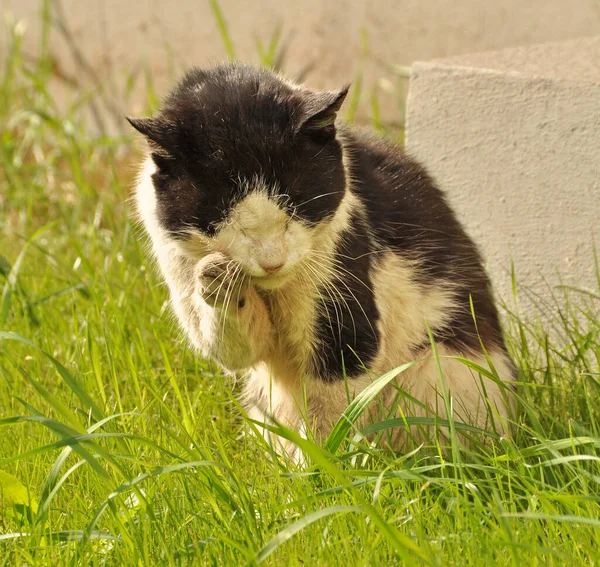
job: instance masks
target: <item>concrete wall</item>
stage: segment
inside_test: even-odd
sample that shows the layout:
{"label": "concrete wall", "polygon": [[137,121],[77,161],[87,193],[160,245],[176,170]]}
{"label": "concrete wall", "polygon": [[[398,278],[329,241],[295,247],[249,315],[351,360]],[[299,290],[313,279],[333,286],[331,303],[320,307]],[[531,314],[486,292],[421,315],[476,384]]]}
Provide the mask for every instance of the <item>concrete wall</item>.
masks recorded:
{"label": "concrete wall", "polygon": [[600,37],[477,54],[418,63],[413,66],[408,104],[407,150],[426,164],[445,190],[471,233],[482,246],[493,279],[500,294],[507,299],[511,296],[510,261],[514,260],[518,280],[526,298],[528,289],[548,299],[550,287],[561,283],[597,289],[593,256],[593,237],[600,238]]}
{"label": "concrete wall", "polygon": [[[402,99],[402,87],[396,88],[397,78],[390,70],[390,64],[406,65],[416,60],[588,35],[600,32],[600,3],[596,0],[345,0],[253,0],[219,0],[228,22],[238,57],[256,61],[255,38],[267,41],[280,21],[282,25],[282,41],[286,48],[285,68],[289,73],[306,75],[308,84],[316,88],[334,88],[356,78],[362,67],[365,90],[363,116],[369,113],[368,97],[380,78],[388,79],[379,90],[383,118],[392,123],[401,119],[397,98]],[[142,84],[128,100],[123,91],[124,77],[147,66],[151,71],[159,93],[164,92],[174,73],[192,64],[203,65],[224,58],[225,52],[207,0],[138,0],[134,2],[119,0],[62,0],[64,22],[98,80],[74,61],[73,52],[58,31],[53,32],[50,43],[60,73],[73,84],[57,80],[56,91],[60,98],[67,99],[71,90],[75,95],[95,83],[111,96],[115,105],[126,113],[141,110],[144,91]],[[39,36],[39,25],[36,20],[41,4],[41,0],[0,0],[0,12],[12,11],[15,17],[30,23],[26,44],[32,52]],[[6,39],[0,28],[0,50]]]}

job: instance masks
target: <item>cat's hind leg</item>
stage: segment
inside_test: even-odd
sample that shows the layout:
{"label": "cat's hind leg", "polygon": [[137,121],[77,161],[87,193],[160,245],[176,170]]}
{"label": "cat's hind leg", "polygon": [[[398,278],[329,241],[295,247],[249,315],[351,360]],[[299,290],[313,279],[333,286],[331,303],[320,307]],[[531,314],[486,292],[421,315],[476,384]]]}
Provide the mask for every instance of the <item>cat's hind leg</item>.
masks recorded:
{"label": "cat's hind leg", "polygon": [[261,363],[254,366],[246,376],[243,400],[247,410],[248,417],[256,422],[255,426],[277,453],[298,465],[302,464],[304,460],[302,451],[293,441],[273,432],[268,426],[281,426],[293,432],[293,436],[307,439],[308,417],[306,402],[306,397],[296,382],[292,380],[287,380],[275,375],[266,363]]}
{"label": "cat's hind leg", "polygon": [[[411,418],[431,418],[442,438],[448,439],[450,434],[449,418],[453,419],[458,435],[467,431],[461,424],[503,436],[509,432],[514,407],[513,384],[515,377],[514,367],[508,355],[501,350],[489,352],[490,365],[482,354],[468,355],[450,350],[441,345],[436,348],[436,355],[431,348],[417,356],[421,361],[399,376],[394,385],[388,386],[383,394],[384,406],[396,405],[396,415],[406,416],[407,424],[411,423]],[[429,425],[409,425],[394,433],[391,439],[395,449],[405,448],[409,434],[417,442],[426,442],[433,439],[434,428]],[[481,431],[482,441],[487,435]],[[464,440],[468,437],[464,433],[460,438]]]}
{"label": "cat's hind leg", "polygon": [[[431,444],[438,432],[445,444],[449,437],[448,415],[459,426],[455,428],[464,441],[466,429],[462,424],[480,429],[482,439],[486,437],[485,431],[500,435],[506,434],[510,429],[511,410],[513,394],[514,367],[508,356],[503,351],[493,351],[489,354],[493,371],[483,355],[465,355],[438,345],[436,357],[430,348],[415,355],[416,363],[400,374],[383,388],[353,426],[353,431],[357,432],[368,425],[395,418],[397,425],[382,434],[381,442],[396,450],[406,450],[412,437],[413,442]],[[318,380],[311,384],[309,400],[309,413],[317,438],[324,441],[351,401],[385,372],[375,373],[370,372],[353,378],[326,383]],[[465,364],[464,359],[468,360],[472,365]],[[481,367],[481,372],[477,371],[476,367]]]}

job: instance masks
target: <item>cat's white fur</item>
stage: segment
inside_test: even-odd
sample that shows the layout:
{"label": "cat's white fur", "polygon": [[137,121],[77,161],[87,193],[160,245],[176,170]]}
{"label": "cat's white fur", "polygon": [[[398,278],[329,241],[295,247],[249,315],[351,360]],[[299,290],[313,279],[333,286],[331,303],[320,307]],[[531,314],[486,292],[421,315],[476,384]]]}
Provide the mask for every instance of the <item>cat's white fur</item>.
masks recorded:
{"label": "cat's white fur", "polygon": [[[316,340],[314,334],[317,301],[335,275],[333,252],[340,233],[348,226],[350,213],[360,210],[361,204],[349,188],[333,218],[311,229],[289,217],[256,181],[258,188],[240,202],[213,239],[194,232],[187,241],[176,241],[161,227],[156,215],[156,198],[151,176],[156,168],[149,157],[144,163],[135,194],[139,215],[151,239],[153,251],[170,291],[173,308],[182,326],[199,352],[216,361],[227,371],[245,373],[245,396],[249,416],[262,421],[273,417],[279,422],[297,429],[308,426],[321,438],[325,437],[353,397],[379,376],[393,368],[411,360],[427,335],[427,325],[432,332],[448,321],[457,308],[451,283],[433,289],[419,284],[413,264],[389,251],[376,263],[371,278],[380,318],[377,323],[380,338],[377,357],[363,375],[351,379],[327,382],[312,376],[307,362]],[[443,418],[447,413],[441,396],[445,388],[452,394],[454,418],[482,427],[488,426],[490,413],[494,414],[496,427],[502,431],[506,428],[508,413],[506,394],[498,384],[480,375],[453,357],[462,354],[439,347],[437,361],[429,350],[418,355],[422,361],[397,377],[396,384]],[[214,251],[225,252],[240,264],[251,279],[244,307],[214,308],[204,302],[199,293],[195,267],[201,258]],[[398,414],[392,406],[398,390],[390,385],[367,417],[372,420],[387,412]],[[502,351],[488,353],[498,374],[504,380],[512,380],[511,364]],[[418,406],[408,407],[404,398],[398,402],[405,415],[425,415],[428,411]],[[277,274],[270,277],[260,265],[285,264]],[[485,368],[490,368],[482,356],[471,360]],[[405,434],[397,432],[393,442],[399,447]],[[296,448],[284,443],[284,449],[292,455]]]}

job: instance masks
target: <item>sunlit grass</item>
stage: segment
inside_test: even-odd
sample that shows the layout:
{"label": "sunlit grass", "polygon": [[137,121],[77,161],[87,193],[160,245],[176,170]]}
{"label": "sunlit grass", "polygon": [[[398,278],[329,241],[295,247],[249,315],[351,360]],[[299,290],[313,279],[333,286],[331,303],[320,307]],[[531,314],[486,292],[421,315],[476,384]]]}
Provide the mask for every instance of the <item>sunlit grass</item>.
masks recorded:
{"label": "sunlit grass", "polygon": [[[510,438],[473,436],[468,448],[457,434],[450,437],[452,451],[417,444],[398,456],[371,446],[353,424],[366,400],[355,402],[323,447],[276,427],[276,431],[301,443],[309,464],[301,469],[280,460],[262,440],[249,434],[231,382],[190,351],[169,312],[166,292],[144,252],[144,240],[129,215],[128,197],[134,159],[127,139],[88,137],[76,107],[60,112],[48,92],[48,67],[42,56],[36,63],[23,60],[17,27],[0,86],[0,470],[16,479],[9,482],[0,474],[0,559],[3,565],[179,565],[183,564],[364,565],[594,565],[600,558],[599,458],[600,340],[598,292],[557,289],[554,303],[541,305],[553,325],[530,324],[505,311],[510,348],[519,367],[523,410]],[[362,433],[381,434],[399,421],[389,421]],[[273,60],[276,39],[262,50]],[[407,415],[404,426],[417,422]]]}

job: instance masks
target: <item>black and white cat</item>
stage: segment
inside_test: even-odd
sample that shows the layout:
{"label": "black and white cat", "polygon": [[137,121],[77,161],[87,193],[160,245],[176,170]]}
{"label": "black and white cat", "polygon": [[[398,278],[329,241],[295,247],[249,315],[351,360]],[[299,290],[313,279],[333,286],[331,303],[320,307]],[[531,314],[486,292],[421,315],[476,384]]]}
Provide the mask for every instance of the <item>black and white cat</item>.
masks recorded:
{"label": "black and white cat", "polygon": [[[172,305],[180,322],[196,349],[226,370],[245,375],[245,399],[250,417],[263,421],[271,418],[299,430],[308,425],[320,437],[326,436],[351,399],[381,374],[407,361],[421,359],[385,390],[378,406],[394,414],[398,402],[405,415],[445,414],[440,376],[427,331],[434,337],[445,384],[452,396],[455,418],[484,428],[493,420],[502,431],[508,415],[506,392],[497,382],[481,376],[452,356],[465,356],[488,369],[483,346],[500,378],[509,384],[515,373],[505,346],[488,281],[477,249],[426,172],[395,145],[334,123],[348,90],[315,93],[272,72],[240,64],[227,64],[208,69],[192,69],[167,97],[157,117],[129,120],[148,140],[150,150],[136,188],[137,207],[171,294]],[[398,386],[419,402],[407,409],[403,398],[395,402]],[[399,447],[404,435],[398,432],[396,443]],[[474,324],[470,299],[477,317]]]}

